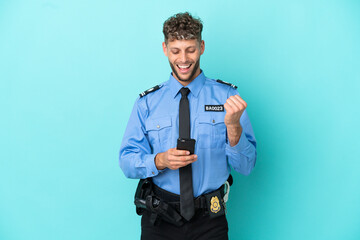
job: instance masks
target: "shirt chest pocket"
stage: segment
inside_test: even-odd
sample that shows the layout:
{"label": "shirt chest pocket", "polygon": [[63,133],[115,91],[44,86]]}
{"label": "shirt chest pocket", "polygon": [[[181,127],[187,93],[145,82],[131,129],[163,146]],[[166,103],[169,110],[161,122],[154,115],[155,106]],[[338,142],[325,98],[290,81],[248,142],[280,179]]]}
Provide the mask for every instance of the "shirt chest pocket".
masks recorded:
{"label": "shirt chest pocket", "polygon": [[172,128],[171,129],[172,125],[171,117],[163,117],[159,118],[150,118],[146,120],[145,125],[146,130],[148,134],[149,140],[154,153],[167,151],[170,147],[172,136],[171,132]]}
{"label": "shirt chest pocket", "polygon": [[198,138],[197,143],[199,148],[214,148],[216,149],[221,148],[225,148],[226,136],[226,126],[224,123],[224,114],[215,114],[211,115],[204,115],[198,116],[197,121],[197,132]]}

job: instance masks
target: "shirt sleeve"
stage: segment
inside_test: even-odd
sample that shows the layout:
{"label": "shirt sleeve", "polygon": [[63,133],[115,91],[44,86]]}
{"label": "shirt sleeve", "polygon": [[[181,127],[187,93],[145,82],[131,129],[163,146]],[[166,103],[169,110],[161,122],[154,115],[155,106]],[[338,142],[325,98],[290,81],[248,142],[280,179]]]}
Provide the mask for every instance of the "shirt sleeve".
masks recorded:
{"label": "shirt sleeve", "polygon": [[155,156],[157,155],[152,153],[149,141],[147,135],[145,127],[145,120],[144,116],[148,115],[145,107],[140,104],[142,99],[138,99],[135,103],[126,128],[123,138],[120,150],[119,158],[119,162],[120,166],[126,177],[131,178],[135,178],[142,179],[155,176],[159,173],[155,165]]}
{"label": "shirt sleeve", "polygon": [[[245,110],[242,115],[240,119],[240,124],[242,127],[242,132],[239,141],[235,146],[231,147],[227,140],[226,147],[226,153],[229,163],[234,170],[244,175],[249,175],[254,167],[256,162],[256,158],[257,154],[256,149],[256,141],[250,120],[246,110]],[[233,95],[238,94],[236,90],[232,91],[234,92],[230,92],[229,96]]]}

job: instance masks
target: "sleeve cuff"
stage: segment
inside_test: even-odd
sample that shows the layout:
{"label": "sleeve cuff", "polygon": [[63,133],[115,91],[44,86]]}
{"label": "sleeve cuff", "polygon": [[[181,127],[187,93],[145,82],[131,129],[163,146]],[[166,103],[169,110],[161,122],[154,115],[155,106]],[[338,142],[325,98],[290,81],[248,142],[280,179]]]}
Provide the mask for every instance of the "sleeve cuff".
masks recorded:
{"label": "sleeve cuff", "polygon": [[245,135],[245,131],[243,130],[241,134],[240,138],[238,142],[235,146],[231,147],[229,143],[226,143],[226,150],[234,154],[238,153],[249,147],[249,143],[250,144]]}
{"label": "sleeve cuff", "polygon": [[145,163],[147,171],[147,177],[153,177],[159,174],[160,171],[156,168],[155,162],[155,158],[156,154],[147,154],[145,157]]}

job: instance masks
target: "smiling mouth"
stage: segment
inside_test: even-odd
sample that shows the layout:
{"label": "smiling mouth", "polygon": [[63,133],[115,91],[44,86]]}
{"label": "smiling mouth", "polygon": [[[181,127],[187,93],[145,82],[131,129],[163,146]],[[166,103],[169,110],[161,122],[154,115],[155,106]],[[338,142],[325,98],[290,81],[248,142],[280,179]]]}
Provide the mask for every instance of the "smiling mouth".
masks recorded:
{"label": "smiling mouth", "polygon": [[189,68],[193,65],[192,64],[184,65],[180,65],[176,64],[177,67],[181,73],[186,73],[191,69]]}

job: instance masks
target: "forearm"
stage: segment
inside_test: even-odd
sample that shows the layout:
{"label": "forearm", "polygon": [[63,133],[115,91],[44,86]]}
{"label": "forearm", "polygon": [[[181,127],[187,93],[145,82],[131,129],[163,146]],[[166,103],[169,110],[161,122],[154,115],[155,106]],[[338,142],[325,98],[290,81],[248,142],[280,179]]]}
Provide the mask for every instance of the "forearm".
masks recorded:
{"label": "forearm", "polygon": [[130,152],[125,150],[120,153],[120,166],[126,177],[129,178],[142,179],[156,176],[159,172],[155,165],[154,159],[156,154],[146,154],[142,153]]}
{"label": "forearm", "polygon": [[240,123],[234,126],[227,126],[227,133],[229,145],[232,147],[238,144],[240,137],[242,133],[242,128],[240,124]]}
{"label": "forearm", "polygon": [[256,160],[256,154],[257,156],[255,144],[251,142],[247,139],[246,135],[243,131],[237,144],[233,146],[230,145],[230,140],[229,142],[226,146],[226,152],[228,159],[229,163],[233,168],[235,171],[239,172],[244,175],[249,175],[253,168],[254,168]]}
{"label": "forearm", "polygon": [[228,137],[226,147],[226,152],[228,159],[229,164],[233,167],[234,170],[243,174],[246,175],[250,174],[255,165],[257,153],[256,152],[256,140],[254,134],[247,112],[245,110],[240,120],[238,127],[233,129],[227,128]]}

